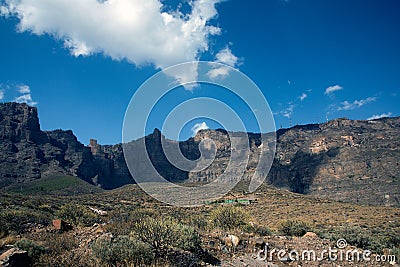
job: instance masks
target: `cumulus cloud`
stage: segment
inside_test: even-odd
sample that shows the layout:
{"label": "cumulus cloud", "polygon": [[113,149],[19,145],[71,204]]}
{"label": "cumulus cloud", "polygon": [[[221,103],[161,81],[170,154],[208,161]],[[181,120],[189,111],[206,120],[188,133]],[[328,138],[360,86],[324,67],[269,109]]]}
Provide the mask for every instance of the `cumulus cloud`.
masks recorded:
{"label": "cumulus cloud", "polygon": [[300,95],[299,97],[300,101],[302,101],[308,97],[309,96],[305,93],[302,93],[301,97]]}
{"label": "cumulus cloud", "polygon": [[3,90],[0,90],[0,101],[4,99],[5,94]]}
{"label": "cumulus cloud", "polygon": [[342,102],[340,107],[339,105],[338,109],[339,111],[342,110],[351,110],[362,107],[363,106],[372,102],[376,101],[376,97],[368,97],[368,98],[360,100],[356,100],[352,102],[346,101]]}
{"label": "cumulus cloud", "polygon": [[31,91],[29,86],[27,85],[21,84],[23,85],[19,85],[17,86],[18,88],[18,92],[22,94],[29,94]]}
{"label": "cumulus cloud", "polygon": [[230,72],[231,69],[229,67],[221,66],[220,67],[214,68],[213,68],[207,72],[207,76],[212,80],[215,80],[220,77],[220,78],[224,78],[228,76]]}
{"label": "cumulus cloud", "polygon": [[37,102],[33,101],[32,98],[31,94],[24,94],[20,96],[15,98],[14,101],[20,103],[25,103],[32,106],[37,105]]}
{"label": "cumulus cloud", "polygon": [[[215,58],[215,62],[222,63],[234,68],[238,65],[239,61],[238,57],[234,55],[229,47],[225,47],[225,48],[221,50],[216,54]],[[228,67],[216,65],[217,67],[212,68],[207,74],[210,79],[214,80],[218,78],[224,78],[230,74],[228,73],[232,70]]]}
{"label": "cumulus cloud", "polygon": [[377,115],[374,115],[368,118],[367,120],[373,120],[382,118],[389,117],[392,115],[392,112],[388,112],[388,113],[385,114],[385,113]]}
{"label": "cumulus cloud", "polygon": [[196,135],[198,131],[203,130],[209,129],[208,124],[207,126],[206,122],[201,122],[203,123],[196,123],[191,129],[193,136],[195,136]]}
{"label": "cumulus cloud", "polygon": [[17,85],[17,90],[21,95],[17,97],[15,97],[13,101],[20,103],[25,103],[32,106],[37,105],[37,102],[33,101],[31,93],[31,90],[29,86],[24,84],[19,84],[21,85]]}
{"label": "cumulus cloud", "polygon": [[229,47],[227,47],[223,49],[216,54],[216,62],[223,63],[232,67],[234,67],[237,65],[238,61],[239,60],[237,56],[234,55]]}
{"label": "cumulus cloud", "polygon": [[[161,0],[110,0],[106,1],[94,0],[42,0],[38,1],[26,0],[4,0],[0,8],[0,14],[6,17],[13,16],[19,20],[18,28],[19,32],[30,32],[36,35],[47,34],[64,43],[64,47],[68,49],[73,56],[88,56],[97,53],[101,53],[115,60],[126,60],[138,66],[150,64],[162,69],[168,66],[183,62],[199,60],[200,54],[208,50],[210,36],[221,34],[221,28],[211,25],[218,14],[215,5],[223,0],[198,0],[190,1],[191,9],[190,13],[184,14],[178,10],[168,11]],[[221,60],[232,61],[236,60],[227,54],[220,54]]]}
{"label": "cumulus cloud", "polygon": [[335,85],[327,87],[325,91],[325,95],[329,95],[335,92],[343,89],[343,87],[339,85]]}

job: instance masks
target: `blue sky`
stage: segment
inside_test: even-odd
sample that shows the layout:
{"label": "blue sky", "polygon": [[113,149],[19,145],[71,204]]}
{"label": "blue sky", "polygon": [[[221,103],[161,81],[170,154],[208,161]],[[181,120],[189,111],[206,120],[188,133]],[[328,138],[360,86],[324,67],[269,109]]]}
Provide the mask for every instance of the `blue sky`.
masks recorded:
{"label": "blue sky", "polygon": [[[298,124],[322,122],[332,118],[368,119],[381,116],[399,116],[400,62],[400,2],[396,0],[314,0],[264,0],[233,0],[221,2],[217,0],[184,1],[132,0],[117,0],[100,3],[93,0],[47,0],[39,1],[17,0],[2,0],[0,12],[0,102],[17,101],[30,103],[38,107],[42,130],[72,129],[82,143],[88,144],[90,138],[98,139],[101,144],[112,144],[121,142],[122,127],[125,111],[132,96],[142,83],[160,70],[174,64],[197,59],[223,62],[237,68],[251,78],[263,92],[272,110],[277,128]],[[241,111],[245,110],[227,94],[207,86],[200,86],[191,90],[182,89],[174,94],[173,101],[164,101],[164,113],[178,103],[192,97],[206,96],[224,99],[232,105],[238,104]],[[200,117],[183,126],[180,138],[185,139],[192,135],[193,127],[221,127],[217,122]],[[162,127],[162,119],[155,118],[147,128]],[[248,131],[257,131],[257,127],[250,127]]]}

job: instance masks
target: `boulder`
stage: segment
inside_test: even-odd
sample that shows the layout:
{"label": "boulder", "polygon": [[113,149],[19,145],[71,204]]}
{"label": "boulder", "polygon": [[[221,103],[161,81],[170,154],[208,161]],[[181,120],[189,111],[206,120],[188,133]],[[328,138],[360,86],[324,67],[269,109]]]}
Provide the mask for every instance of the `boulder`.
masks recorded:
{"label": "boulder", "polygon": [[72,229],[72,226],[68,223],[60,219],[56,219],[52,221],[52,223],[54,227],[55,230],[64,231]]}
{"label": "boulder", "polygon": [[0,255],[0,266],[5,267],[24,267],[29,266],[31,261],[29,256],[28,255],[27,251],[21,250],[18,248],[12,248]]}
{"label": "boulder", "polygon": [[303,235],[303,238],[317,238],[318,236],[316,233],[312,232],[305,232],[307,233]]}

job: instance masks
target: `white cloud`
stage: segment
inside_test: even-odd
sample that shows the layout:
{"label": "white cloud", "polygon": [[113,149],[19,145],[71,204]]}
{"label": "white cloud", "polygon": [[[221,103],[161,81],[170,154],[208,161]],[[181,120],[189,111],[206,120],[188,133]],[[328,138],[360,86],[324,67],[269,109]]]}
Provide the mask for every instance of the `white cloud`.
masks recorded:
{"label": "white cloud", "polygon": [[238,57],[237,57],[234,55],[229,47],[227,47],[223,49],[216,54],[216,62],[222,63],[228,65],[232,67],[234,67],[237,65],[238,61]]}
{"label": "white cloud", "polygon": [[287,108],[283,111],[280,113],[285,117],[290,118],[292,116],[295,106],[294,104],[290,104],[289,102],[289,104],[288,108]]}
{"label": "white cloud", "polygon": [[20,96],[15,98],[14,101],[20,103],[25,103],[32,106],[37,105],[37,102],[33,101],[31,95],[32,94],[24,94]]}
{"label": "white cloud", "polygon": [[[217,53],[215,58],[215,62],[225,64],[233,68],[235,68],[238,64],[239,66],[239,58],[233,54],[230,48],[226,47]],[[212,80],[219,78],[223,79],[223,78],[227,77],[232,69],[226,66],[222,66],[214,64],[216,65],[209,71],[208,70],[207,76]],[[212,66],[214,65],[209,65]]]}
{"label": "white cloud", "polygon": [[0,90],[0,101],[3,100],[5,94],[3,90]]}
{"label": "white cloud", "polygon": [[[223,0],[200,0],[190,1],[191,9],[190,13],[184,15],[178,10],[170,12],[162,11],[166,8],[161,0],[110,0],[106,1],[92,0],[42,0],[38,1],[26,0],[4,0],[0,8],[0,14],[5,17],[14,16],[19,20],[18,28],[20,32],[30,32],[37,35],[47,34],[64,42],[64,46],[76,57],[101,53],[115,60],[126,60],[138,66],[151,64],[158,68],[164,68],[178,63],[197,60],[201,53],[208,50],[210,36],[221,34],[221,28],[211,25],[218,14],[215,5]],[[221,60],[234,61],[236,57],[222,57]]]}
{"label": "white cloud", "polygon": [[207,76],[212,80],[214,80],[218,78],[219,77],[224,78],[228,76],[231,69],[228,67],[221,66],[221,67],[210,69],[212,70],[208,71]]}
{"label": "white cloud", "polygon": [[301,101],[302,101],[309,96],[305,93],[302,93],[301,97],[300,95],[299,98]]}
{"label": "white cloud", "polygon": [[187,90],[191,91],[195,89],[200,84],[196,83],[193,83],[193,81],[197,81],[198,75],[198,62],[194,62],[191,64],[184,64],[176,65],[176,66],[172,68],[168,68],[162,71],[167,75],[175,78],[174,84],[177,85],[183,85],[183,87]]}
{"label": "white cloud", "polygon": [[343,87],[339,85],[333,85],[335,86],[330,86],[326,88],[325,93],[327,95],[333,94],[332,93],[343,89]]}
{"label": "white cloud", "polygon": [[23,84],[18,84],[20,85],[16,85],[16,91],[20,93],[21,95],[17,97],[16,97],[12,100],[19,103],[25,103],[32,106],[37,105],[37,102],[33,101],[32,97],[31,92],[30,86]]}
{"label": "white cloud", "polygon": [[367,120],[373,120],[382,118],[389,117],[392,115],[392,112],[388,112],[388,113],[385,114],[385,113],[378,115],[374,115],[368,118]]}
{"label": "white cloud", "polygon": [[372,102],[376,101],[376,97],[368,97],[368,98],[360,100],[356,100],[352,102],[346,101],[342,102],[340,107],[338,107],[338,110],[351,110],[357,108],[359,108],[363,106]]}
{"label": "white cloud", "polygon": [[22,84],[17,86],[18,88],[18,92],[22,94],[29,94],[31,91],[29,86],[27,85]]}
{"label": "white cloud", "polygon": [[196,123],[191,129],[193,136],[195,136],[196,135],[198,131],[202,130],[209,129],[208,125],[204,122],[200,123]]}

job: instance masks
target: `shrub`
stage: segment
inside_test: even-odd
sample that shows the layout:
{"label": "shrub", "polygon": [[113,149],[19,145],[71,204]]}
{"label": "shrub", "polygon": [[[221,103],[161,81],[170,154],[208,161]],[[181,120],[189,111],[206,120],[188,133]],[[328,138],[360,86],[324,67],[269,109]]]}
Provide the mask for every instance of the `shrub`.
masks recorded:
{"label": "shrub", "polygon": [[95,223],[99,223],[100,221],[100,216],[96,214],[87,208],[87,207],[76,204],[66,204],[62,206],[61,207],[55,214],[58,217],[73,225],[90,226],[94,224]]}
{"label": "shrub", "polygon": [[192,219],[189,221],[189,225],[194,227],[195,228],[199,230],[206,231],[208,228],[208,223],[207,219],[202,216],[196,216],[196,217]]}
{"label": "shrub", "polygon": [[102,262],[102,263],[113,266],[118,265],[116,266],[126,265],[131,266],[150,265],[154,259],[150,246],[140,241],[128,237],[130,236],[120,236],[109,240],[102,238],[98,239],[92,246],[92,250],[95,256],[99,258]]}
{"label": "shrub", "polygon": [[137,209],[132,211],[123,213],[119,212],[110,212],[111,222],[105,225],[105,230],[112,233],[112,234],[117,236],[122,235],[129,235],[134,227],[135,224],[141,220],[146,217],[155,216],[155,212],[150,209]]}
{"label": "shrub", "polygon": [[242,207],[236,206],[226,205],[222,205],[212,210],[211,215],[211,221],[218,227],[225,230],[231,230],[243,227],[247,225],[248,223],[249,216]]}
{"label": "shrub", "polygon": [[169,218],[165,219],[156,219],[149,217],[136,223],[135,224],[132,234],[147,244],[151,246],[156,256],[166,256],[172,248],[178,248],[190,251],[195,251],[199,247],[201,242],[198,234],[194,228],[177,222]]}
{"label": "shrub", "polygon": [[310,228],[307,223],[303,222],[304,221],[290,220],[286,220],[281,223],[278,228],[280,233],[287,236],[302,236],[308,231],[310,231]]}
{"label": "shrub", "polygon": [[327,234],[323,234],[323,237],[330,239],[332,241],[336,241],[340,239],[345,239],[348,244],[359,247],[359,248],[371,250],[375,252],[380,253],[385,246],[382,242],[385,240],[375,236],[374,236],[370,230],[357,226],[349,225],[345,225],[332,230]]}
{"label": "shrub", "polygon": [[8,231],[5,225],[6,224],[4,224],[0,222],[0,239],[7,236],[8,235]]}
{"label": "shrub", "polygon": [[9,235],[5,237],[0,239],[0,249],[1,249],[8,245],[13,245],[19,240],[16,236],[10,235]]}
{"label": "shrub", "polygon": [[398,263],[400,262],[400,248],[398,247],[393,247],[392,249],[393,255],[395,256],[395,260],[397,264]]}
{"label": "shrub", "polygon": [[253,233],[259,236],[270,236],[274,233],[269,228],[265,226],[253,225],[247,225],[243,230],[248,233]]}
{"label": "shrub", "polygon": [[61,254],[65,252],[66,251],[70,251],[76,248],[78,248],[79,244],[79,241],[74,236],[63,233],[61,234],[47,233],[43,233],[41,237],[45,240],[45,244],[49,251],[55,254]]}
{"label": "shrub", "polygon": [[15,232],[20,233],[24,231],[24,225],[28,223],[36,223],[46,225],[49,223],[49,214],[42,211],[39,211],[26,208],[17,208],[15,209],[0,209],[0,228],[8,231],[9,232]]}
{"label": "shrub", "polygon": [[38,259],[42,254],[46,252],[46,250],[44,247],[37,244],[30,240],[26,239],[21,239],[15,243],[15,246],[19,248],[28,252],[28,256],[32,259]]}

